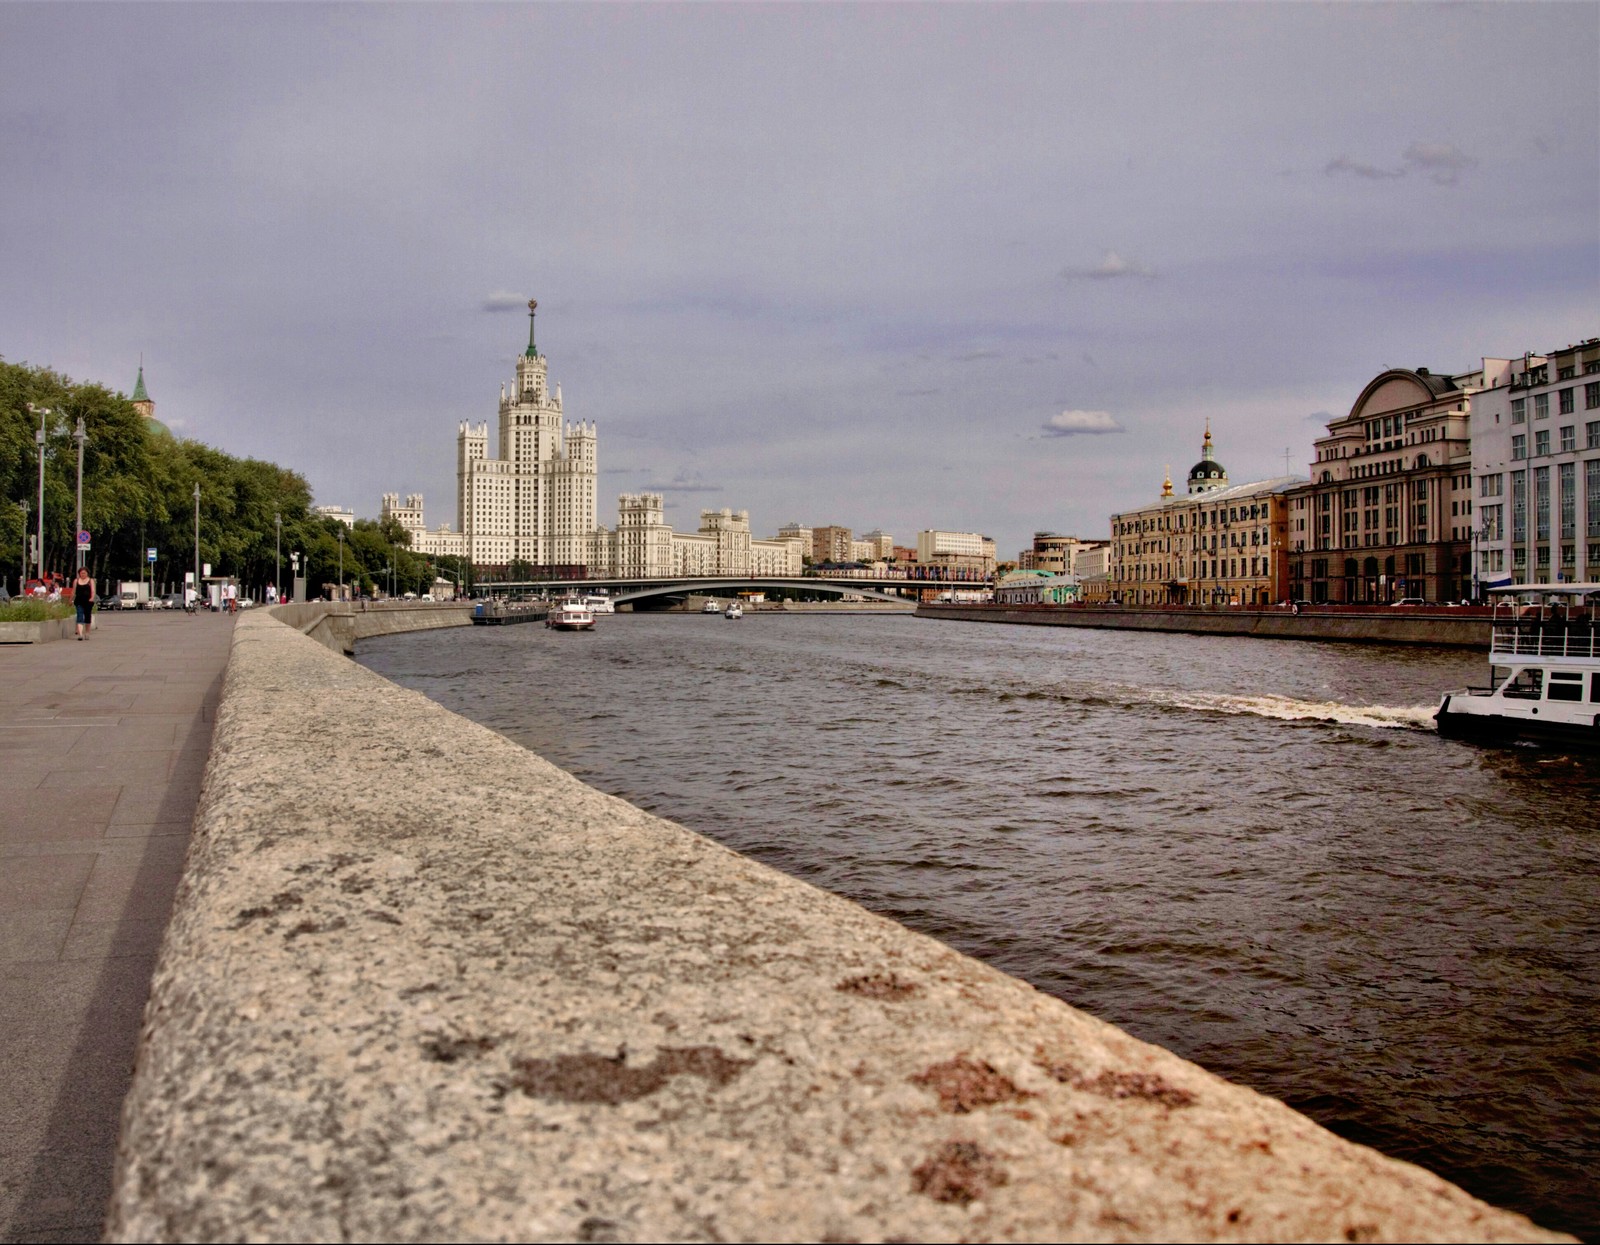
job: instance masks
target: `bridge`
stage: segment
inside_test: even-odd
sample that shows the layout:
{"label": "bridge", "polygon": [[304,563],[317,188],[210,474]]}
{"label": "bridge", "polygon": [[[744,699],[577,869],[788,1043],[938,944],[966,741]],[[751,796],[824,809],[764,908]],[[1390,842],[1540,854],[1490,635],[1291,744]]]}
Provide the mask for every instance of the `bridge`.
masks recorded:
{"label": "bridge", "polygon": [[604,588],[617,604],[629,604],[653,598],[700,594],[709,595],[780,590],[814,592],[835,596],[856,595],[871,599],[896,603],[920,599],[926,594],[952,590],[984,591],[992,587],[992,580],[976,580],[882,576],[818,576],[792,577],[692,577],[551,579],[503,582],[476,586],[473,594],[588,591]]}

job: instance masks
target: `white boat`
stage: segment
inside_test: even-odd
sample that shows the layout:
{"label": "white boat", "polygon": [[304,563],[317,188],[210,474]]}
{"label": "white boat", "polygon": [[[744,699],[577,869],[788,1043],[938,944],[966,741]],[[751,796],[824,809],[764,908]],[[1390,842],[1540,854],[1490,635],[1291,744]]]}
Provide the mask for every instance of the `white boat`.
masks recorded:
{"label": "white boat", "polygon": [[744,613],[742,606],[737,602],[731,602],[723,612],[724,618],[734,620],[742,618]]}
{"label": "white boat", "polygon": [[710,599],[705,602],[701,609],[702,614],[714,615],[722,612],[722,608],[715,599]]}
{"label": "white boat", "polygon": [[1491,743],[1507,743],[1528,740],[1586,749],[1600,749],[1600,583],[1514,584],[1489,590],[1496,598],[1490,645],[1490,686],[1445,693],[1434,717],[1441,736]]}
{"label": "white boat", "polygon": [[614,604],[609,595],[602,591],[584,596],[583,601],[595,616],[614,615],[615,610]]}
{"label": "white boat", "polygon": [[569,599],[552,604],[550,611],[545,620],[548,628],[563,630],[591,630],[595,623],[594,615],[587,603],[581,600]]}

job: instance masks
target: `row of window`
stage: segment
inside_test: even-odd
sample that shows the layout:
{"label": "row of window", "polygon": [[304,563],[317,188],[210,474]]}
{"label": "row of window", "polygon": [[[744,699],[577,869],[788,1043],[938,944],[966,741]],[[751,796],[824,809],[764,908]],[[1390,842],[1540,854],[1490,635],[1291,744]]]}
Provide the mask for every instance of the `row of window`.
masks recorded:
{"label": "row of window", "polygon": [[[1575,412],[1576,387],[1569,387],[1556,391],[1558,414],[1570,414]],[[1586,383],[1584,387],[1585,409],[1600,408],[1600,381]],[[1511,401],[1511,423],[1516,424],[1526,423],[1527,419],[1527,398],[1518,398]],[[1549,394],[1540,394],[1533,397],[1533,416],[1535,420],[1549,418]]]}
{"label": "row of window", "polygon": [[[1576,425],[1562,425],[1557,430],[1559,437],[1557,453],[1575,452],[1577,448]],[[1533,456],[1538,458],[1552,454],[1550,429],[1535,430]],[[1600,420],[1586,422],[1585,429],[1585,449],[1600,449]],[[1511,456],[1514,461],[1528,459],[1527,434],[1512,434]]]}

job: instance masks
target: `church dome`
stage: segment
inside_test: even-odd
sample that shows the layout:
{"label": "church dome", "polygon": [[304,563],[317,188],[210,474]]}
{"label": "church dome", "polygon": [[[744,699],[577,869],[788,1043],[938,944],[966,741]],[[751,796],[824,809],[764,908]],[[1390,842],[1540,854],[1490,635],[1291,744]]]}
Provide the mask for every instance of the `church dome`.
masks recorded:
{"label": "church dome", "polygon": [[1202,459],[1191,468],[1188,478],[1188,491],[1191,495],[1225,487],[1229,483],[1227,469],[1215,459],[1212,450],[1212,439],[1207,421],[1202,450]]}

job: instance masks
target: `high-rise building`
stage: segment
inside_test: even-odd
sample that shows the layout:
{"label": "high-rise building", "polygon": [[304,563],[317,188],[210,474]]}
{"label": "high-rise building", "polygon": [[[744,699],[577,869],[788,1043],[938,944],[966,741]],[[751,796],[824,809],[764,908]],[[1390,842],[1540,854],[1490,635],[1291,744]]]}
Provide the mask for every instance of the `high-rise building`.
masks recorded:
{"label": "high-rise building", "polygon": [[534,330],[535,301],[529,301],[530,331],[527,349],[517,358],[512,392],[502,389],[499,410],[498,457],[488,458],[488,424],[461,423],[458,432],[458,522],[467,556],[478,566],[504,567],[514,562],[525,562],[538,569],[582,568],[590,562],[596,525],[597,437],[593,423],[565,421],[559,384],[550,389],[546,358],[536,348]]}

